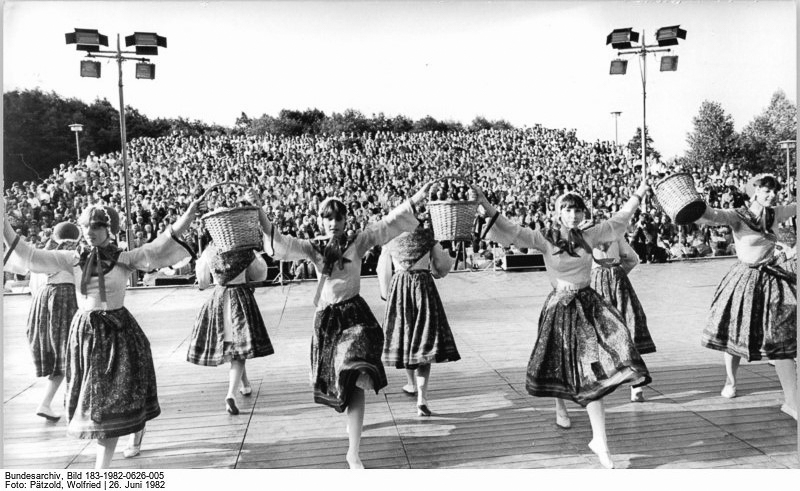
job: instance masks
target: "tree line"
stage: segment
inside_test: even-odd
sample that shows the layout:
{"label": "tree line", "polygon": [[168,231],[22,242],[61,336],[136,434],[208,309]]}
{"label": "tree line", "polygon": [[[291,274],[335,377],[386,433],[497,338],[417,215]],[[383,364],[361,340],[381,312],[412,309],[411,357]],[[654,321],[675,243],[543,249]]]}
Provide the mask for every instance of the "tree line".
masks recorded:
{"label": "tree line", "polygon": [[[120,151],[119,110],[106,99],[97,99],[90,104],[74,98],[64,98],[55,93],[34,89],[4,93],[4,171],[6,188],[13,182],[40,178],[49,174],[55,166],[76,160],[75,137],[68,127],[72,123],[83,123],[84,129],[80,136],[82,158],[90,151],[102,154]],[[443,121],[427,116],[415,121],[403,115],[389,117],[382,113],[367,116],[354,109],[328,115],[318,109],[296,110],[282,109],[277,116],[264,115],[252,118],[242,112],[231,128],[183,118],[149,118],[131,106],[126,106],[126,132],[128,140],[141,137],[155,137],[179,134],[190,136],[247,135],[273,134],[287,136],[352,133],[357,135],[378,132],[477,131],[485,129],[515,129],[505,120],[489,120],[479,115],[467,126],[455,121]],[[687,135],[690,151],[678,159],[686,168],[715,169],[726,162],[757,172],[781,170],[786,156],[778,146],[778,141],[795,139],[797,125],[796,108],[780,89],[773,94],[769,105],[740,132],[735,131],[733,119],[718,102],[704,101],[693,121],[694,130]],[[641,127],[635,133],[627,145],[638,158],[641,153]],[[647,156],[660,157],[648,130],[647,135]]]}

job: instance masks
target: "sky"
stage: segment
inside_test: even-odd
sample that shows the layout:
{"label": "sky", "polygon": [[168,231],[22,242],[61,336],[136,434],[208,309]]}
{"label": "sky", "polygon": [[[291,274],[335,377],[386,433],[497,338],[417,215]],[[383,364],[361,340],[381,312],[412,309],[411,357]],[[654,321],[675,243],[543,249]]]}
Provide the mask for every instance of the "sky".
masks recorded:
{"label": "sky", "polygon": [[680,56],[677,72],[659,72],[660,53],[646,55],[646,127],[663,157],[682,156],[702,101],[718,101],[740,130],[765,109],[775,91],[781,88],[790,100],[797,101],[796,13],[794,0],[724,2],[632,1],[547,1],[333,2],[63,1],[58,2],[6,0],[3,13],[3,91],[37,88],[90,102],[99,97],[119,105],[117,66],[113,60],[103,60],[100,80],[78,76],[83,53],[66,44],[64,34],[76,28],[93,28],[108,36],[112,50],[118,34],[123,38],[136,31],[155,32],[167,38],[169,46],[150,59],[156,64],[156,80],[136,80],[133,61],[123,64],[124,102],[150,117],[183,117],[231,127],[243,111],[249,116],[276,115],[282,109],[320,109],[329,115],[352,107],[368,116],[382,112],[390,117],[400,114],[416,119],[426,116],[468,124],[477,116],[508,121],[518,127],[540,124],[546,127],[575,129],[579,138],[590,141],[615,139],[614,111],[621,111],[616,128],[619,142],[628,142],[642,122],[643,98],[639,56],[628,56],[628,74],[609,76],[609,65],[618,53],[604,42],[614,28],[633,27],[650,46],[657,28],[679,24],[688,34],[669,54]]}

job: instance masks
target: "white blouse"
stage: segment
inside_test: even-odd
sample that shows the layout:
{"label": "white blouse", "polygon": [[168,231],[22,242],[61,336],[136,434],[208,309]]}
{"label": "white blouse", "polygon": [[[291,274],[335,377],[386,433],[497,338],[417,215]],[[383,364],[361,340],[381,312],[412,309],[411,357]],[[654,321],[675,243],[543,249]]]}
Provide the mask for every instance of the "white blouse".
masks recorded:
{"label": "white blouse", "polygon": [[[588,286],[590,282],[592,262],[592,255],[581,248],[574,248],[578,257],[571,256],[566,252],[554,254],[558,248],[548,241],[540,231],[516,225],[501,215],[487,234],[487,239],[506,245],[514,244],[518,247],[534,248],[542,253],[549,279],[555,289],[577,290]],[[583,237],[590,247],[594,247],[603,242],[614,241],[623,237],[628,223],[639,203],[638,198],[631,198],[613,217],[583,231]],[[562,226],[562,237],[567,238],[568,229]]]}
{"label": "white blouse", "polygon": [[[322,310],[328,305],[345,301],[359,294],[360,286],[361,260],[368,250],[376,245],[383,245],[401,233],[407,231],[413,231],[418,225],[411,202],[405,201],[379,221],[371,224],[356,236],[353,243],[344,251],[343,257],[349,261],[344,262],[344,269],[339,269],[338,263],[334,265],[330,276],[325,281],[316,310]],[[282,235],[272,226],[273,236],[264,238],[265,250],[272,256],[281,260],[291,261],[299,259],[307,259],[313,262],[319,272],[323,271],[324,263],[323,258],[314,247],[311,240]],[[318,273],[318,281],[323,281],[323,275]]]}
{"label": "white blouse", "polygon": [[[776,243],[764,234],[753,230],[742,221],[735,209],[720,209],[708,207],[702,217],[696,223],[700,224],[727,225],[731,227],[733,235],[737,257],[743,263],[750,265],[757,265],[771,260],[774,254]],[[780,223],[796,215],[798,210],[796,204],[784,206],[775,206],[775,224]]]}
{"label": "white blouse", "polygon": [[12,253],[17,263],[33,273],[44,273],[49,274],[62,272],[71,274],[75,285],[79,309],[86,311],[99,310],[114,310],[123,307],[128,277],[133,270],[149,271],[174,264],[190,255],[185,249],[172,239],[172,230],[170,226],[167,232],[160,235],[152,242],[130,251],[121,252],[115,266],[104,277],[107,302],[103,303],[100,298],[98,277],[94,276],[88,282],[86,295],[80,294],[80,284],[82,273],[79,264],[79,253],[75,251],[66,251],[37,249],[24,242],[20,241]]}

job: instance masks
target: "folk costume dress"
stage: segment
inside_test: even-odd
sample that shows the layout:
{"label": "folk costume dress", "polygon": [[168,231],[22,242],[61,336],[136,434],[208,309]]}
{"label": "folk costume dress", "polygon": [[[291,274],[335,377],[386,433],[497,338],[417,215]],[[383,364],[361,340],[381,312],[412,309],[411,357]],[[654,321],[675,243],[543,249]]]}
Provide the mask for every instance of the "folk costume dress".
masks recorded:
{"label": "folk costume dress", "polygon": [[639,300],[628,277],[628,273],[640,262],[637,254],[623,237],[617,240],[599,244],[593,251],[593,261],[591,275],[591,287],[599,294],[617,308],[625,321],[638,352],[642,355],[655,352],[656,348],[648,329],[646,316]]}
{"label": "folk costume dress", "polygon": [[[434,279],[446,276],[452,267],[453,259],[434,239],[432,229],[419,227],[415,231],[402,234],[384,246],[378,264],[378,278],[382,297],[387,300],[384,322],[384,337],[383,362],[385,366],[392,366],[399,369],[415,369],[422,365],[460,360],[460,358]],[[392,265],[396,273],[392,276]]]}
{"label": "folk costume dress", "polygon": [[[64,271],[49,273],[31,273],[30,282],[32,301],[27,322],[26,334],[34,363],[37,377],[63,376],[66,372],[66,363],[67,343],[71,322],[78,309],[73,271]],[[77,241],[66,241],[59,244],[51,239],[45,246],[45,250],[73,250],[77,248]],[[18,257],[6,264],[6,269],[12,272],[25,273],[24,268],[14,265],[19,262]]]}
{"label": "folk costume dress", "polygon": [[213,294],[205,303],[197,315],[187,355],[187,361],[197,365],[214,366],[233,360],[242,360],[272,355],[274,351],[258,306],[255,300],[253,288],[247,285],[246,281],[262,281],[266,278],[267,266],[263,258],[251,249],[220,252],[214,245],[206,248],[196,264],[196,273],[200,289],[208,288],[212,276],[216,284]]}
{"label": "folk costume dress", "polygon": [[188,255],[187,249],[173,238],[171,227],[150,243],[130,251],[121,251],[113,242],[104,247],[85,247],[76,251],[38,250],[20,242],[13,251],[19,262],[32,272],[51,274],[61,272],[72,274],[78,291],[78,310],[71,323],[67,350],[66,379],[67,433],[79,438],[114,438],[141,430],[147,421],[158,416],[160,411],[157,395],[155,372],[148,339],[134,318],[124,306],[125,288],[130,273],[135,270],[147,271],[174,264]]}
{"label": "folk costume dress", "polygon": [[756,204],[749,208],[729,209],[708,208],[698,223],[728,225],[732,229],[738,261],[731,268],[721,281],[713,296],[710,315],[703,333],[701,342],[702,346],[744,358],[750,361],[763,359],[794,359],[797,355],[796,281],[797,271],[796,258],[774,253],[777,239],[772,226],[797,215],[797,205],[766,207]]}
{"label": "folk costume dress", "polygon": [[265,248],[278,259],[290,261],[304,258],[312,261],[318,271],[319,292],[311,348],[311,379],[315,402],[332,407],[338,412],[343,412],[348,406],[352,392],[356,387],[377,392],[388,384],[381,359],[384,338],[382,329],[366,302],[360,295],[361,259],[371,247],[384,244],[404,231],[413,231],[418,223],[411,204],[408,200],[393,210],[381,220],[370,225],[351,240],[341,243],[331,240],[326,244],[282,235],[272,227],[272,237],[265,237]]}
{"label": "folk costume dress", "polygon": [[499,214],[487,235],[487,240],[536,249],[542,253],[553,291],[549,294],[540,313],[537,339],[527,367],[526,388],[531,395],[572,400],[583,406],[612,392],[620,385],[627,384],[637,387],[649,384],[651,380],[647,367],[636,349],[624,320],[618,310],[591,288],[592,247],[604,242],[613,241],[622,237],[639,200],[631,198],[611,219],[581,231],[561,227],[559,240],[555,243],[548,241],[540,231],[516,225]]}

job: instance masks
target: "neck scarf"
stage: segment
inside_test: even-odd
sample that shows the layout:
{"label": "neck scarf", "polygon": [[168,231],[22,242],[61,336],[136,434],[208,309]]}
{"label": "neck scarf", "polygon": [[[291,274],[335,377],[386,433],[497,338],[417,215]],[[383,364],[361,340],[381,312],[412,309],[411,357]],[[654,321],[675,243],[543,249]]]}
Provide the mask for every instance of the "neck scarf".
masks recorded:
{"label": "neck scarf", "polygon": [[107,273],[111,271],[116,264],[121,251],[113,241],[109,241],[105,246],[84,246],[80,251],[79,262],[82,272],[80,287],[81,294],[86,296],[88,284],[92,276],[97,276],[101,302],[107,302],[104,277]]}
{"label": "neck scarf", "polygon": [[762,233],[767,239],[776,242],[777,237],[772,230],[775,219],[775,208],[762,206],[760,211],[757,216],[752,210],[744,206],[736,210],[737,214],[744,224],[748,226],[753,231]]}
{"label": "neck scarf", "polygon": [[344,254],[348,247],[353,243],[355,236],[350,240],[343,234],[338,237],[331,237],[325,245],[322,241],[312,241],[313,247],[323,258],[323,267],[322,274],[330,276],[333,270],[334,265],[338,265],[340,270],[344,270],[344,263],[352,262],[349,259],[345,258]]}
{"label": "neck scarf", "polygon": [[592,254],[592,247],[587,243],[582,234],[583,230],[576,228],[572,228],[568,229],[562,225],[559,230],[548,230],[545,234],[545,239],[557,248],[553,255],[561,254],[565,252],[572,257],[579,257],[578,250],[582,249],[590,255]]}

